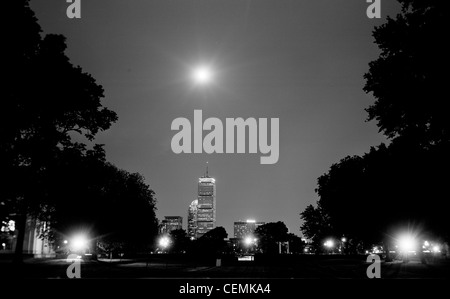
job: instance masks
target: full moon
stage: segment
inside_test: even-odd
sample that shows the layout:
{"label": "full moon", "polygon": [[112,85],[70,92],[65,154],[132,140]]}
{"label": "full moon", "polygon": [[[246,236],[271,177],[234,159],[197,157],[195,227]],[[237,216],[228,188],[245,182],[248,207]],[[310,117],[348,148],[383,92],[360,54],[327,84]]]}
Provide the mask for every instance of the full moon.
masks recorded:
{"label": "full moon", "polygon": [[211,82],[213,78],[213,74],[210,68],[206,66],[202,66],[195,68],[193,72],[193,79],[195,83],[200,84],[206,84]]}

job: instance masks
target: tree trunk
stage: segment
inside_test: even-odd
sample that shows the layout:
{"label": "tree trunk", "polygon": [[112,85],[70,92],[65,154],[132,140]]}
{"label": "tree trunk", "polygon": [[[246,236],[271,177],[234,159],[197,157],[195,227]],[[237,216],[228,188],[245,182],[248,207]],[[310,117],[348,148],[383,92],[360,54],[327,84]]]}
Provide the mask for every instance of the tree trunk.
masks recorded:
{"label": "tree trunk", "polygon": [[23,246],[24,242],[26,225],[27,217],[26,209],[27,208],[23,207],[21,212],[18,216],[17,220],[17,224],[16,226],[18,230],[18,235],[16,240],[16,244],[15,251],[13,259],[13,263],[18,264],[24,263],[23,262]]}

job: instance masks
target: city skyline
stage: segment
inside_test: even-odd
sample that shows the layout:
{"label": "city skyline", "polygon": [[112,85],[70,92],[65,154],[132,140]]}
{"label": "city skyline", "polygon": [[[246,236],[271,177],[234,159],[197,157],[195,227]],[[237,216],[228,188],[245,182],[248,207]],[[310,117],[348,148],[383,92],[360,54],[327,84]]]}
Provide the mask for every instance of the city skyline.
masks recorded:
{"label": "city skyline", "polygon": [[[105,291],[141,293],[135,284],[143,286],[143,293],[173,295],[269,294],[278,298],[304,289],[322,290],[310,284],[314,280],[347,281],[329,289],[358,295],[381,287],[383,294],[393,293],[372,280],[413,279],[415,286],[398,288],[403,295],[408,288],[416,292],[420,279],[440,281],[450,278],[450,234],[447,205],[450,161],[450,119],[446,114],[447,52],[445,38],[449,11],[447,1],[400,0],[387,2],[380,0],[137,0],[130,2],[115,0],[9,0],[4,3],[8,18],[5,34],[5,112],[1,118],[0,165],[4,174],[0,191],[0,276],[6,288],[32,291],[31,297],[54,290],[54,282],[67,290],[69,280],[80,280],[79,290],[86,290],[83,282],[92,281],[103,296]],[[351,279],[365,290],[360,293],[348,283]],[[120,280],[140,279],[129,287]],[[13,288],[11,282],[25,283],[28,287]]]}
{"label": "city skyline", "polygon": [[[258,218],[270,223],[282,218],[291,232],[299,235],[300,220],[299,213],[317,201],[317,178],[329,170],[329,166],[348,155],[359,155],[387,139],[378,133],[375,122],[365,122],[367,115],[365,110],[374,99],[362,90],[369,63],[380,54],[371,34],[374,27],[385,22],[387,16],[399,12],[398,2],[383,3],[382,19],[368,19],[366,15],[367,4],[363,1],[310,1],[306,2],[242,1],[137,1],[127,6],[121,1],[99,1],[83,3],[82,19],[72,20],[66,18],[66,2],[34,0],[30,3],[45,33],[60,33],[67,37],[67,54],[72,62],[91,74],[105,89],[105,106],[117,112],[119,119],[108,131],[99,133],[95,141],[105,145],[107,159],[119,167],[143,174],[147,183],[156,193],[158,218],[168,215],[184,215],[196,192],[195,180],[207,161],[218,182],[217,224],[232,233],[232,218],[241,219]],[[276,164],[262,165],[258,162],[260,155],[244,154],[175,154],[171,149],[171,122],[178,117],[192,118],[195,109],[201,109],[205,118],[279,118],[279,159]],[[191,82],[191,68],[202,63],[211,64],[215,71],[214,82],[207,86],[197,86]]]}
{"label": "city skyline", "polygon": [[[199,189],[199,191],[198,197],[191,202],[188,208],[187,215],[186,219],[187,219],[186,225],[180,224],[181,228],[186,231],[187,235],[192,239],[196,239],[202,236],[197,234],[198,226],[197,222],[198,218],[197,214],[199,202],[199,197],[201,197]],[[246,219],[245,221],[241,219],[233,219],[233,231],[228,234],[228,238],[236,238],[236,224],[243,224],[246,226],[251,226],[252,232],[259,225],[266,224],[262,221],[257,221],[253,219]],[[207,162],[205,174],[199,178],[199,188],[203,179],[212,179],[215,185],[215,179],[209,176],[209,166]],[[160,220],[161,222],[160,226],[165,227],[165,226],[169,219],[176,218],[182,219],[183,216],[162,216],[165,218]],[[169,230],[165,229],[166,230],[161,229],[161,234],[169,233],[172,229]],[[218,211],[214,209],[214,214]],[[216,224],[212,227],[215,228]],[[179,223],[183,223],[182,220]],[[215,187],[214,188],[214,194],[215,192]],[[227,232],[226,228],[224,227]]]}

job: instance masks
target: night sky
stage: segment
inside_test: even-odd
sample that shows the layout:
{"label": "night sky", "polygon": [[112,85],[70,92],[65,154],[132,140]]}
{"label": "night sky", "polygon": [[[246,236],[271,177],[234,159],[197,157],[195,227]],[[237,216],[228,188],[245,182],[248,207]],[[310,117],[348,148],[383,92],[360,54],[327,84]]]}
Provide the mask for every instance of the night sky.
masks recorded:
{"label": "night sky", "polygon": [[[308,204],[315,203],[318,198],[314,191],[318,177],[327,171],[331,165],[347,155],[359,155],[385,140],[373,122],[367,123],[365,110],[374,100],[363,92],[363,74],[368,71],[368,63],[377,58],[379,51],[371,35],[374,26],[382,24],[386,16],[398,13],[399,7],[395,1],[382,1],[382,20],[368,19],[366,15],[366,0],[252,0],[165,0],[155,1],[81,0],[81,19],[68,19],[66,15],[67,2],[62,0],[32,0],[31,4],[45,33],[60,33],[67,37],[67,54],[73,63],[92,75],[105,89],[104,105],[118,113],[119,119],[108,131],[98,134],[95,142],[105,144],[107,159],[120,168],[143,174],[147,182],[157,194],[157,217],[181,215],[186,228],[187,209],[191,201],[196,198],[198,177],[204,174],[207,160],[211,174],[217,181],[217,226],[225,226],[230,238],[233,234],[233,222],[250,218],[265,222],[284,221],[291,232],[299,235],[300,214]],[[278,164],[260,165],[260,154],[174,154],[171,149],[171,140],[176,131],[171,131],[171,122],[178,117],[187,117],[193,125],[194,108],[203,110],[203,118],[216,117],[225,122],[225,118],[250,117],[280,118],[280,154]],[[210,64],[215,72],[214,82],[208,86],[196,87],[190,77],[191,69],[199,64]]]}

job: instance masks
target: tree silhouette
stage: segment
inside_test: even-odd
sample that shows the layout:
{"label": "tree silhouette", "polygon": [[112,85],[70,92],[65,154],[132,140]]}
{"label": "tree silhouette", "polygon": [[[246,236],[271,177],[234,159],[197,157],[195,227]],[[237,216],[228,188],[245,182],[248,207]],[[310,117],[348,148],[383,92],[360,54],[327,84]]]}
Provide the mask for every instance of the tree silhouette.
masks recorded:
{"label": "tree silhouette", "polygon": [[[304,222],[302,228],[308,237],[313,238],[322,234],[323,226],[328,222],[332,235],[346,235],[355,250],[360,245],[365,247],[382,242],[388,248],[397,234],[406,227],[413,228],[418,235],[450,240],[445,208],[449,192],[445,186],[449,179],[450,120],[446,115],[445,83],[448,77],[444,63],[447,53],[445,24],[448,14],[448,2],[442,1],[400,0],[402,11],[395,19],[388,18],[387,23],[374,30],[375,41],[381,49],[380,57],[369,64],[369,72],[365,75],[366,83],[364,90],[372,93],[376,100],[367,110],[370,120],[376,120],[379,128],[391,141],[389,146],[382,144],[362,156],[347,157],[332,165],[329,171],[318,179],[319,208],[308,207],[302,214]],[[321,215],[327,215],[328,221],[321,220]]]}
{"label": "tree silhouette", "polygon": [[98,158],[95,152],[89,151],[83,156],[65,150],[64,156],[57,160],[58,165],[49,169],[53,186],[49,191],[48,198],[53,209],[48,216],[53,230],[59,232],[55,238],[56,242],[69,238],[74,234],[81,231],[87,234],[104,249],[108,252],[119,250],[123,253],[134,253],[148,250],[153,244],[157,231],[157,222],[155,214],[155,200],[154,193],[144,181],[143,177],[137,173],[130,173],[120,169]]}
{"label": "tree silhouette", "polygon": [[278,253],[278,242],[284,242],[288,241],[288,230],[286,226],[283,222],[279,221],[277,222],[267,223],[263,225],[258,226],[254,233],[256,237],[257,235],[258,241],[258,246],[264,254],[273,254]]}
{"label": "tree silhouette", "polygon": [[188,247],[190,240],[185,230],[183,229],[175,229],[177,230],[172,230],[170,233],[171,241],[172,239],[172,244],[169,249],[170,252],[175,253],[185,253],[188,248]]}
{"label": "tree silhouette", "polygon": [[[443,222],[445,216],[439,207],[446,204],[443,199],[449,195],[444,185],[449,178],[448,170],[449,164],[448,151],[450,147],[450,120],[446,114],[446,90],[445,85],[449,78],[444,62],[447,61],[448,47],[445,41],[446,32],[445,25],[448,19],[449,4],[445,1],[400,0],[402,11],[395,19],[389,18],[386,23],[375,29],[373,36],[381,51],[380,57],[369,64],[369,72],[365,75],[366,83],[364,90],[372,93],[376,100],[374,104],[367,109],[369,120],[376,120],[379,129],[393,141],[387,149],[379,148],[376,154],[373,150],[366,158],[366,162],[373,171],[369,179],[371,183],[371,191],[378,191],[378,198],[383,200],[390,213],[383,217],[383,222],[392,224],[403,220],[416,223],[429,228],[448,239],[448,225]],[[384,170],[379,168],[384,164]]]}
{"label": "tree silhouette", "polygon": [[440,1],[400,0],[403,12],[394,19],[388,18],[386,23],[376,28],[373,35],[381,51],[379,58],[371,63],[369,71],[365,76],[366,84],[364,89],[367,93],[371,92],[376,99],[375,103],[367,109],[369,120],[376,120],[380,130],[390,138],[401,137],[410,139],[424,147],[450,141],[450,119],[447,114],[446,85],[449,78],[448,72],[444,62],[448,60],[448,47],[445,36],[447,35],[446,25],[448,19],[449,5],[447,1]]}
{"label": "tree silhouette", "polygon": [[289,251],[290,253],[299,254],[303,253],[304,247],[305,249],[305,244],[303,240],[295,234],[289,233],[287,237],[287,241],[289,242]]}
{"label": "tree silhouette", "polygon": [[303,222],[300,229],[304,236],[310,240],[315,248],[320,250],[323,239],[329,236],[336,234],[331,226],[329,217],[321,206],[321,202],[319,202],[317,208],[312,205],[308,205],[304,211],[300,215]]}
{"label": "tree silhouette", "polygon": [[[62,35],[49,35],[41,36],[41,29],[27,0],[17,1],[8,1],[4,4],[12,22],[5,32],[6,53],[3,57],[5,76],[4,86],[3,115],[0,119],[0,165],[5,174],[0,196],[7,209],[17,213],[17,222],[18,234],[16,250],[16,261],[21,261],[22,247],[26,217],[31,214],[38,214],[46,205],[47,191],[44,186],[48,178],[48,167],[59,155],[61,151],[68,149],[84,154],[87,150],[82,144],[74,142],[71,137],[75,132],[92,141],[97,132],[108,129],[117,119],[116,113],[102,106],[103,90],[88,73],[83,72],[79,66],[73,66],[64,52],[66,48],[65,39]],[[102,151],[99,146],[96,151]]]}
{"label": "tree silhouette", "polygon": [[209,231],[203,235],[200,239],[203,240],[208,240],[217,241],[224,240],[228,235],[224,227],[219,226]]}
{"label": "tree silhouette", "polygon": [[211,230],[206,233],[201,237],[199,239],[195,240],[190,249],[192,254],[199,254],[205,257],[216,257],[221,255],[225,251],[226,247],[226,243],[225,239],[228,235],[224,227],[219,226]]}

